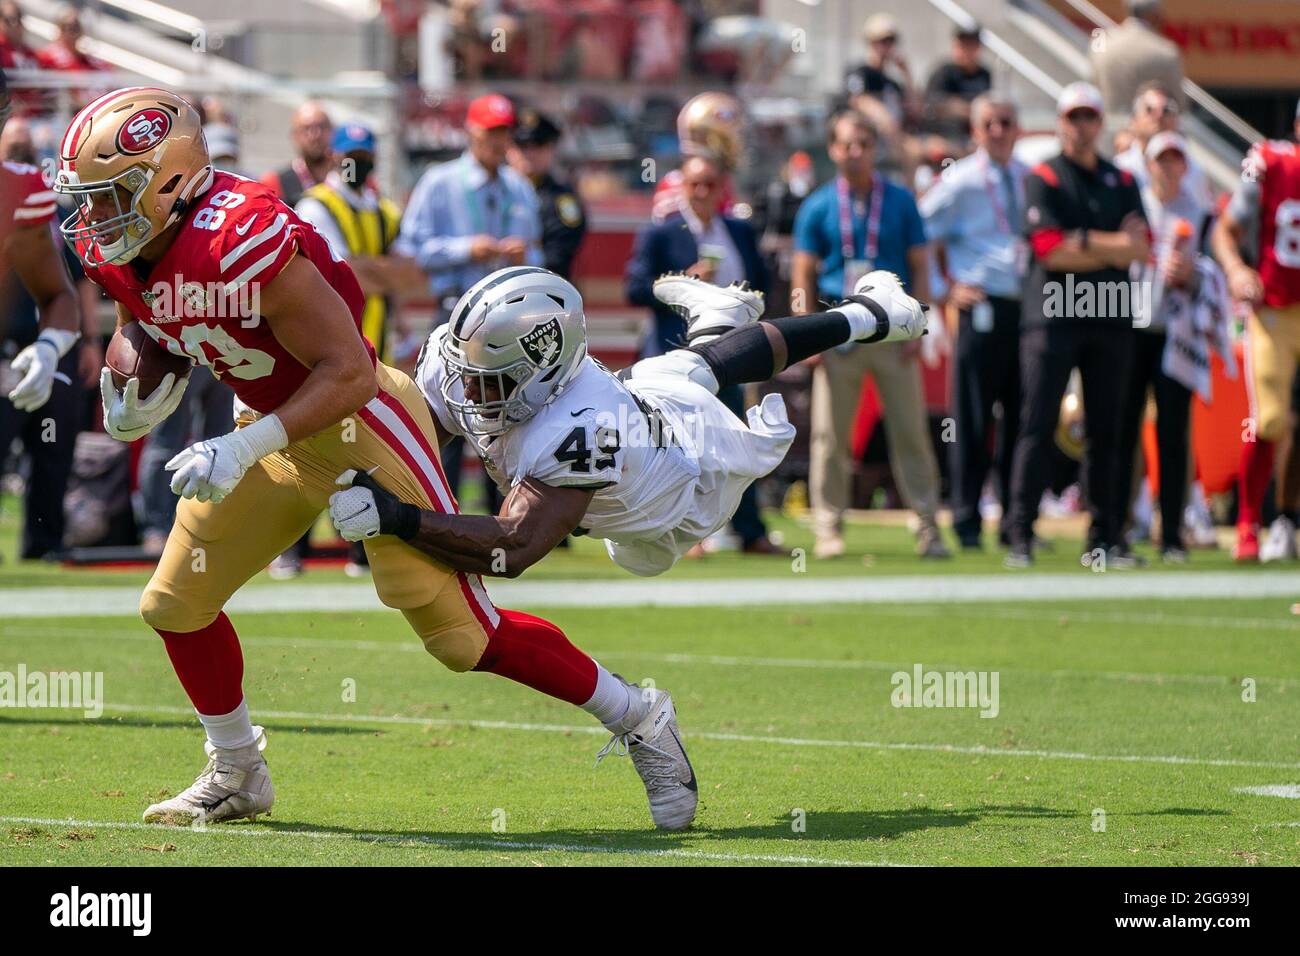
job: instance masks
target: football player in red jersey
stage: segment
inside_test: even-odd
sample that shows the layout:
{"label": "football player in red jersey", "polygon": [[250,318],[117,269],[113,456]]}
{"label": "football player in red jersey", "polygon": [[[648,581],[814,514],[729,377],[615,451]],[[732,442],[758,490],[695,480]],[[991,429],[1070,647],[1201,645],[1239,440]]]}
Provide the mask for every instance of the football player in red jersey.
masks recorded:
{"label": "football player in red jersey", "polygon": [[[239,401],[239,427],[227,435],[194,444],[167,463],[181,501],[164,552],[140,602],[142,617],[157,631],[206,731],[210,762],[191,788],[146,810],[144,820],[183,823],[253,817],[270,809],[273,797],[261,730],[252,725],[242,688],[243,660],[235,630],[221,608],[237,589],[312,525],[327,503],[342,470],[372,473],[403,501],[444,514],[458,510],[439,467],[438,435],[422,393],[405,374],[381,364],[359,331],[365,298],[348,265],[333,258],[325,240],[261,184],[212,168],[197,113],[184,99],[159,89],[130,88],[105,95],[78,113],[62,139],[55,188],[78,203],[61,231],[87,267],[87,274],[117,301],[119,325],[137,320],[154,340],[173,353],[206,365],[233,388]],[[391,535],[365,542],[377,594],[386,606],[400,609],[429,652],[454,671],[490,671],[581,707],[596,716],[627,749],[647,788],[655,824],[676,830],[694,817],[697,792],[683,751],[667,754],[652,743],[674,712],[667,693],[641,689],[609,673],[546,621],[493,606],[477,574],[458,572]],[[133,378],[119,392],[107,368],[101,374],[106,430],[123,441],[141,437],[177,407],[187,382],[168,374],[147,397]]]}
{"label": "football player in red jersey", "polygon": [[[14,357],[11,368],[21,378],[7,396],[19,411],[36,411],[49,400],[60,359],[73,347],[80,335],[80,314],[74,290],[49,226],[56,212],[56,198],[36,167],[4,161],[0,166],[0,290],[6,285],[12,272],[22,282],[39,308],[40,328],[37,339]],[[12,107],[4,71],[0,68],[0,130],[11,113]],[[0,319],[7,306],[0,292]],[[0,325],[0,338],[6,331]]]}
{"label": "football player in red jersey", "polygon": [[[1246,357],[1251,419],[1246,425],[1238,480],[1239,512],[1235,557],[1241,562],[1261,559],[1259,532],[1263,500],[1273,469],[1276,443],[1288,430],[1292,387],[1300,354],[1300,147],[1295,142],[1269,141],[1254,145],[1244,163],[1242,180],[1212,234],[1213,251],[1227,274],[1232,295],[1255,308],[1247,322]],[[1295,518],[1282,515],[1271,530],[1262,555],[1265,559],[1295,557]],[[1240,252],[1241,239],[1253,232],[1257,235],[1258,269],[1244,262]],[[1300,110],[1298,106],[1295,133],[1300,140]]]}

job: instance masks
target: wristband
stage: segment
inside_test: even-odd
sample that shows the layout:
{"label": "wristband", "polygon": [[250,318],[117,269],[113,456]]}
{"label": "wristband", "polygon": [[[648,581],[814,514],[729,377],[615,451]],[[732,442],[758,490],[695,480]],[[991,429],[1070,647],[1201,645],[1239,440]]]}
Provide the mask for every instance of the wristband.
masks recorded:
{"label": "wristband", "polygon": [[249,465],[253,462],[282,449],[288,445],[287,433],[277,415],[269,414],[231,433],[231,437],[240,444],[247,453],[249,458],[245,465]]}
{"label": "wristband", "polygon": [[[421,511],[417,506],[397,500],[392,517],[392,530],[381,528],[381,533],[390,533],[402,540],[410,542],[418,535],[420,528],[420,519]],[[387,524],[383,520],[383,515],[381,510],[381,523]]]}
{"label": "wristband", "polygon": [[81,332],[63,329],[53,328],[42,330],[35,341],[49,345],[55,349],[59,359],[63,358],[81,337]]}

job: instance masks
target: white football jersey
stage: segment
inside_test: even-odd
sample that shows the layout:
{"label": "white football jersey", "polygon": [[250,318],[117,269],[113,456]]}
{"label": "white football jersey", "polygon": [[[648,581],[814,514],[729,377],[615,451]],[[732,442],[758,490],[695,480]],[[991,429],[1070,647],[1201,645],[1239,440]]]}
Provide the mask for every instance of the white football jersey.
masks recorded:
{"label": "white football jersey", "polygon": [[[438,353],[447,329],[445,325],[431,333],[416,371],[416,380],[444,430],[463,437],[474,447],[503,495],[528,476],[550,485],[596,489],[580,527],[595,537],[621,542],[655,539],[679,525],[691,510],[700,467],[699,458],[677,415],[645,399],[588,355],[568,385],[533,417],[498,436],[482,437],[466,434],[443,398],[442,387],[447,372]],[[460,382],[454,382],[451,393],[458,401],[464,395]]]}

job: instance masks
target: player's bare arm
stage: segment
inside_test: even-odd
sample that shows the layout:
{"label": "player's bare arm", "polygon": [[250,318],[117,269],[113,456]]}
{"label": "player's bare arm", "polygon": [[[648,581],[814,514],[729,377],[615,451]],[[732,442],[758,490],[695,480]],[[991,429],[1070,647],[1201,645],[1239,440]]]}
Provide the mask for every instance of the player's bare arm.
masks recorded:
{"label": "player's bare arm", "polygon": [[268,323],[277,340],[311,372],[301,386],[275,413],[290,443],[308,437],[354,413],[378,393],[373,366],[347,305],[310,262],[298,255],[260,293],[260,314]]}
{"label": "player's bare arm", "polygon": [[1245,228],[1233,215],[1230,209],[1225,209],[1212,228],[1210,237],[1211,249],[1217,261],[1221,264],[1228,280],[1233,297],[1258,307],[1263,298],[1264,288],[1257,271],[1246,262],[1240,252],[1240,245],[1245,234]]}
{"label": "player's bare arm", "polygon": [[37,305],[40,313],[42,329],[57,329],[76,333],[80,328],[80,319],[75,294],[70,278],[48,228],[43,225],[16,229],[7,237],[6,248],[7,258]]}
{"label": "player's bare arm", "polygon": [[579,525],[589,505],[595,489],[553,486],[529,477],[514,486],[504,500],[499,514],[491,516],[444,514],[402,502],[376,482],[369,474],[350,474],[351,486],[331,497],[331,514],[345,540],[360,540],[382,534],[393,534],[457,571],[514,578],[546,556]]}
{"label": "player's bare arm", "polygon": [[345,303],[309,261],[295,256],[267,286],[260,295],[259,315],[267,322],[277,341],[310,372],[301,385],[275,412],[219,438],[196,443],[172,458],[165,467],[174,474],[171,489],[183,497],[219,501],[232,491],[252,464],[294,442],[307,438],[353,414],[378,393],[373,363]]}
{"label": "player's bare arm", "polygon": [[41,224],[14,230],[6,237],[4,255],[39,308],[40,330],[37,340],[17,354],[11,367],[23,376],[8,396],[19,411],[32,411],[44,405],[51,393],[58,364],[80,337],[81,318],[77,298],[67,271],[46,225]]}

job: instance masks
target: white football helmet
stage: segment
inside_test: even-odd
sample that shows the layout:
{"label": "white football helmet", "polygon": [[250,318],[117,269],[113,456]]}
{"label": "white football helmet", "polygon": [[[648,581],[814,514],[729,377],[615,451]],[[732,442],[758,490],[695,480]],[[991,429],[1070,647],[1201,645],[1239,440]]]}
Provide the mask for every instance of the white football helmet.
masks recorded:
{"label": "white football helmet", "polygon": [[[515,266],[499,270],[482,279],[461,297],[452,313],[440,351],[446,372],[442,387],[444,401],[468,434],[479,436],[498,435],[528,419],[556,397],[570,381],[588,352],[582,298],[575,287],[557,274],[540,267]],[[468,398],[468,386],[476,385],[477,400]],[[458,383],[466,397],[458,397]]]}

